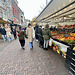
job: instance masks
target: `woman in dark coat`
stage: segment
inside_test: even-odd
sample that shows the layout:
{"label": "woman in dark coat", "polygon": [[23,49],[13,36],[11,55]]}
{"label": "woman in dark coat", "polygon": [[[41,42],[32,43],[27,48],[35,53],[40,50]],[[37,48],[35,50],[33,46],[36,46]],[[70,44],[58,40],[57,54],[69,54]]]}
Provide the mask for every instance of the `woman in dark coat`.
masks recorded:
{"label": "woman in dark coat", "polygon": [[19,41],[22,48],[22,49],[26,49],[24,48],[25,42],[25,37],[27,37],[25,32],[26,31],[22,30],[21,26],[19,29],[21,29],[16,31],[21,34],[17,37],[19,37]]}
{"label": "woman in dark coat", "polygon": [[48,49],[48,45],[50,37],[52,37],[51,34],[49,27],[48,23],[47,25],[46,23],[45,30],[44,28],[43,32],[44,44],[44,49],[48,50],[46,49]]}
{"label": "woman in dark coat", "polygon": [[13,31],[14,38],[16,41],[17,36],[16,35],[16,28],[14,26]]}

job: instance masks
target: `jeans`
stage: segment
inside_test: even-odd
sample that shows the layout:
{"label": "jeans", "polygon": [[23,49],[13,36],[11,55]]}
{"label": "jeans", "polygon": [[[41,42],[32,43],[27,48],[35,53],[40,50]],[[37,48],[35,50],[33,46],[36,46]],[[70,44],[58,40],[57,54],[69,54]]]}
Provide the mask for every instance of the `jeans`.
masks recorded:
{"label": "jeans", "polygon": [[33,46],[33,42],[29,42],[30,46],[30,48],[31,50]]}
{"label": "jeans", "polygon": [[44,48],[48,48],[48,44],[49,40],[44,40]]}
{"label": "jeans", "polygon": [[11,39],[10,36],[9,38],[8,36],[7,38],[10,43]]}
{"label": "jeans", "polygon": [[6,35],[2,35],[3,41],[5,41],[6,37],[7,39]]}

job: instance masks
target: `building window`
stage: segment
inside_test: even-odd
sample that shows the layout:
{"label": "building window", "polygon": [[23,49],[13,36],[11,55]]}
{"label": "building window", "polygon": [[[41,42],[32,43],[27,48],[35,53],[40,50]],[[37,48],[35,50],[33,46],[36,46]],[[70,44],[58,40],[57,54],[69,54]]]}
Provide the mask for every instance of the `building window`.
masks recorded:
{"label": "building window", "polygon": [[3,18],[3,12],[1,12],[1,18]]}
{"label": "building window", "polygon": [[3,13],[1,9],[0,12],[0,17],[3,18]]}
{"label": "building window", "polygon": [[13,9],[13,16],[14,14],[14,7]]}
{"label": "building window", "polygon": [[17,13],[16,14],[16,9],[15,12],[15,17]]}

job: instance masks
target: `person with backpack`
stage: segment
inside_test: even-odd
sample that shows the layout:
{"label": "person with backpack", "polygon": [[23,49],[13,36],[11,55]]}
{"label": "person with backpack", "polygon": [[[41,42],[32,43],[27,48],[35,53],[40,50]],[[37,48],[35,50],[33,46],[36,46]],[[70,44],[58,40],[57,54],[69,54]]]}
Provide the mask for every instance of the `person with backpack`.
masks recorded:
{"label": "person with backpack", "polygon": [[24,45],[25,47],[25,36],[27,38],[25,31],[21,28],[23,27],[19,27],[19,30],[17,30],[18,34],[17,35],[19,39],[20,44],[23,50],[25,50]]}
{"label": "person with backpack", "polygon": [[46,24],[45,26],[45,30],[44,28],[43,32],[44,44],[44,50],[48,50],[48,46],[49,40],[51,36],[51,33],[49,28],[49,24]]}

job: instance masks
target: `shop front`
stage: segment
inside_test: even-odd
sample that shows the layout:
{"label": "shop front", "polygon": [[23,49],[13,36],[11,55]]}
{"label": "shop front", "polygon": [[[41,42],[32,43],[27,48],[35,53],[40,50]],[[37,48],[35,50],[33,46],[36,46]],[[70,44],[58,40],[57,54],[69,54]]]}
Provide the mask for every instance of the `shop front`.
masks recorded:
{"label": "shop front", "polygon": [[46,23],[47,25],[47,23],[53,28],[50,28],[51,30],[52,37],[49,42],[49,46],[53,48],[52,49],[58,53],[58,54],[62,55],[65,59],[65,60],[69,60],[66,62],[69,62],[69,69],[72,75],[75,75],[75,1],[73,0],[62,0],[64,1],[58,0],[51,0],[50,2],[44,9],[36,18],[34,21],[35,22],[39,24],[39,23],[43,23],[41,24]]}
{"label": "shop front", "polygon": [[[0,18],[0,26],[4,26],[4,28],[6,24],[11,24],[11,22],[7,21],[3,20],[5,19]],[[0,39],[2,39],[2,36],[0,32]]]}

